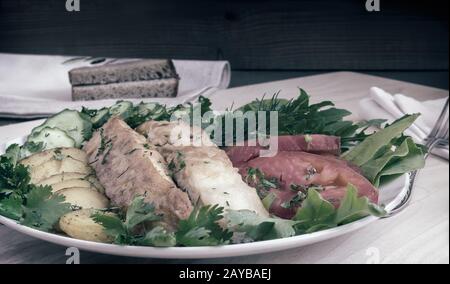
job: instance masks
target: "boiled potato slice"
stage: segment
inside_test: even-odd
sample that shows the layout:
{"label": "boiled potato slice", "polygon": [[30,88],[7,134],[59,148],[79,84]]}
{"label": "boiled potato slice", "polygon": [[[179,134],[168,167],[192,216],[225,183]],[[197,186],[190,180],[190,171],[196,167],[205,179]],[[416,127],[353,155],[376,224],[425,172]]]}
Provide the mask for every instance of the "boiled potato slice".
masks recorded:
{"label": "boiled potato slice", "polygon": [[66,181],[77,179],[84,179],[88,177],[88,175],[81,173],[75,173],[69,172],[71,173],[65,173],[54,175],[50,177],[39,182],[37,185],[51,185],[59,183]]}
{"label": "boiled potato slice", "polygon": [[88,175],[80,173],[64,173],[56,175],[55,175],[48,178],[39,182],[37,185],[49,185],[51,186],[55,184],[60,183],[67,181],[74,180],[79,180],[79,179],[88,181],[92,186],[96,188],[99,192],[104,194],[104,189],[103,187],[98,180],[93,174]]}
{"label": "boiled potato slice", "polygon": [[68,188],[60,190],[56,193],[64,196],[66,202],[83,209],[90,209],[88,208],[98,209],[109,208],[109,201],[103,194],[99,193],[96,189],[92,188],[85,188],[75,187],[73,188]]}
{"label": "boiled potato slice", "polygon": [[81,188],[91,188],[95,190],[97,190],[95,187],[94,189],[92,185],[89,181],[81,179],[71,179],[73,180],[68,180],[58,183],[51,185],[52,189],[52,192],[56,192],[63,189],[76,187]]}
{"label": "boiled potato slice", "polygon": [[[59,228],[70,237],[74,238],[88,241],[101,242],[107,243],[113,241],[109,236],[105,234],[103,226],[95,222],[95,221],[90,217],[98,211],[91,209],[83,209],[68,213],[61,217],[59,224]],[[102,213],[105,214],[113,214],[111,213]]]}
{"label": "boiled potato slice", "polygon": [[32,168],[30,173],[31,179],[31,183],[36,184],[52,176],[68,172],[72,172],[79,173],[87,175],[92,174],[93,170],[91,167],[84,163],[69,157],[62,160],[51,160],[40,165]]}
{"label": "boiled potato slice", "polygon": [[19,162],[26,166],[34,167],[38,166],[55,159],[60,160],[64,159],[68,157],[81,162],[87,165],[88,161],[87,154],[83,151],[79,149],[75,148],[55,148],[57,149],[52,149],[37,153],[30,156]]}

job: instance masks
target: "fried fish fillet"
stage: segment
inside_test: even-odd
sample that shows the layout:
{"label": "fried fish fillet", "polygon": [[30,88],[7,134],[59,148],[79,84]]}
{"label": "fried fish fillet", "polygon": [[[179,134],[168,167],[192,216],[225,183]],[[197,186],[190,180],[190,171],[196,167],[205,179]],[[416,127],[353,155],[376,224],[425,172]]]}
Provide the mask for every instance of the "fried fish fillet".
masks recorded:
{"label": "fried fish fillet", "polygon": [[100,129],[94,135],[84,148],[88,155],[89,162],[95,170],[98,178],[105,189],[106,194],[115,205],[123,207],[130,205],[135,196],[145,196],[145,201],[154,205],[157,213],[163,214],[163,222],[173,229],[177,226],[179,220],[187,218],[192,210],[192,204],[187,194],[178,188],[169,176],[166,163],[160,153],[149,145],[144,136],[137,133],[119,118],[113,117]]}
{"label": "fried fish fillet", "polygon": [[[149,121],[138,127],[137,131],[147,136],[150,144],[164,145],[158,148],[162,155],[165,157],[174,178],[179,187],[186,190],[193,202],[199,202],[204,205],[218,205],[226,209],[239,210],[249,210],[254,212],[261,216],[267,217],[269,215],[267,211],[264,207],[255,189],[246,184],[224,151],[215,146],[204,146],[208,142],[209,138],[203,137],[203,146],[198,147],[194,146],[174,146],[178,136],[172,132],[179,123],[175,122],[163,122]],[[159,140],[161,136],[157,134],[164,133],[169,137],[175,137],[175,139],[166,139],[162,141]],[[199,139],[196,135],[192,135],[190,140]],[[215,145],[209,141],[211,145]]]}

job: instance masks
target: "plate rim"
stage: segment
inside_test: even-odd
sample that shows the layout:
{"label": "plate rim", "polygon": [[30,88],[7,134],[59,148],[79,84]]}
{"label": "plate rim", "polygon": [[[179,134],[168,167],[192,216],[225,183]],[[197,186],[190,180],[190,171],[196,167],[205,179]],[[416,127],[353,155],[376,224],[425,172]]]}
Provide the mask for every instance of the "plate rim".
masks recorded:
{"label": "plate rim", "polygon": [[81,250],[105,254],[120,256],[147,258],[170,259],[205,259],[242,256],[252,255],[286,250],[292,248],[296,248],[323,241],[345,234],[358,230],[379,219],[379,217],[369,216],[351,223],[333,228],[312,233],[278,239],[245,243],[216,246],[176,247],[127,246],[125,246],[81,240],[57,234],[42,231],[19,224],[15,221],[4,216],[0,216],[0,223],[20,233],[48,242],[66,247],[74,247]]}
{"label": "plate rim", "polygon": [[[16,221],[1,215],[0,216],[0,223],[11,229],[23,234],[43,241],[67,247],[75,247],[81,250],[111,255],[144,258],[171,259],[205,259],[244,256],[281,251],[293,248],[298,248],[311,244],[320,242],[355,231],[362,228],[379,219],[379,217],[369,216],[353,222],[333,228],[311,233],[283,238],[245,243],[216,246],[174,247],[128,246],[81,240],[58,234],[46,232],[22,225]],[[401,198],[401,197],[408,185],[409,174],[407,173],[394,180],[399,180],[403,177],[402,189],[396,197],[390,203],[386,204],[385,208],[394,208]],[[0,145],[0,152],[3,152],[8,145],[22,141],[25,136],[21,136],[11,140],[4,144]]]}

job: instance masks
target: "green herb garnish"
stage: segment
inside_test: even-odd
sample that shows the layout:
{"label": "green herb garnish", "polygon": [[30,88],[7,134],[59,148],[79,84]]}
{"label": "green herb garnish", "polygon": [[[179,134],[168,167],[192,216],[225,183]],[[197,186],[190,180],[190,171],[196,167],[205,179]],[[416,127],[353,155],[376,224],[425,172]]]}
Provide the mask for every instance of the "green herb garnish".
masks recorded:
{"label": "green herb garnish", "polygon": [[145,202],[144,197],[140,196],[134,199],[128,209],[124,217],[99,213],[95,213],[92,217],[94,221],[102,225],[104,228],[105,233],[113,239],[114,243],[124,245],[140,245],[163,246],[171,246],[175,245],[175,239],[173,233],[170,233],[160,226],[156,226],[151,230],[147,232],[138,229],[145,224],[161,220],[161,216],[155,213],[155,209],[153,205]]}
{"label": "green herb garnish", "polygon": [[223,208],[216,205],[214,206],[206,206],[200,207],[196,206],[187,220],[180,220],[176,234],[177,244],[184,246],[204,246],[228,244],[232,236],[232,232],[222,228],[217,222],[223,219]]}
{"label": "green herb garnish", "polygon": [[52,231],[61,216],[71,211],[70,204],[64,203],[65,199],[62,195],[52,194],[52,190],[50,186],[37,186],[30,183],[30,175],[27,167],[17,163],[19,152],[17,151],[18,145],[13,145],[8,148],[5,155],[0,156],[0,215],[6,216],[10,218],[18,221],[22,224],[33,228],[45,231]]}

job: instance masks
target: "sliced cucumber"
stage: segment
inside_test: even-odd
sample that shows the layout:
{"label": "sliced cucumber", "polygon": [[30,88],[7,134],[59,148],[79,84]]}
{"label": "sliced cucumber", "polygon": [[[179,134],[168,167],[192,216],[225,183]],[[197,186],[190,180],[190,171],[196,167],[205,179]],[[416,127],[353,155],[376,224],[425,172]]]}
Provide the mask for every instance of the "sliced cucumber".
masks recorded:
{"label": "sliced cucumber", "polygon": [[134,113],[140,116],[146,117],[147,116],[151,113],[151,110],[149,108],[148,109],[144,103],[141,103],[134,108]]}
{"label": "sliced cucumber", "polygon": [[45,128],[57,128],[61,130],[66,132],[75,142],[75,147],[80,147],[84,141],[90,139],[92,135],[92,123],[87,115],[86,115],[74,110],[69,110],[67,109],[49,118],[41,125],[37,127],[32,130],[32,134],[39,132]]}
{"label": "sliced cucumber", "polygon": [[122,119],[126,119],[132,115],[133,111],[133,105],[131,102],[127,101],[119,101],[114,105],[109,108],[109,114],[112,116],[118,116],[122,118]]}
{"label": "sliced cucumber", "polygon": [[[151,116],[150,114],[151,119],[156,120],[160,119],[162,117],[167,115],[167,111],[165,107],[160,105],[159,105],[152,111]],[[166,118],[169,119],[170,117]]]}
{"label": "sliced cucumber", "polygon": [[190,117],[191,111],[192,110],[188,107],[178,107],[173,113],[172,111],[172,116],[177,119],[185,118],[186,117]]}
{"label": "sliced cucumber", "polygon": [[42,143],[42,150],[64,147],[75,147],[76,142],[73,138],[68,135],[65,131],[58,128],[45,127],[39,131],[33,132],[27,139],[27,143],[33,143],[38,144]]}
{"label": "sliced cucumber", "polygon": [[140,103],[137,107],[137,113],[142,116],[148,117],[152,119],[155,119],[159,117],[165,113],[165,107],[157,103]]}
{"label": "sliced cucumber", "polygon": [[156,109],[161,108],[161,105],[157,103],[140,103],[139,106],[140,109],[145,109],[149,111],[150,112],[154,112]]}
{"label": "sliced cucumber", "polygon": [[98,128],[102,126],[103,124],[107,122],[111,115],[109,111],[109,108],[103,108],[99,110],[98,110],[96,114],[92,117],[91,116],[91,121],[93,125],[94,128]]}
{"label": "sliced cucumber", "polygon": [[162,105],[158,103],[140,103],[142,104],[138,105],[139,111],[142,114],[146,114],[144,115],[153,120],[157,120],[163,116],[167,114],[165,106]]}

